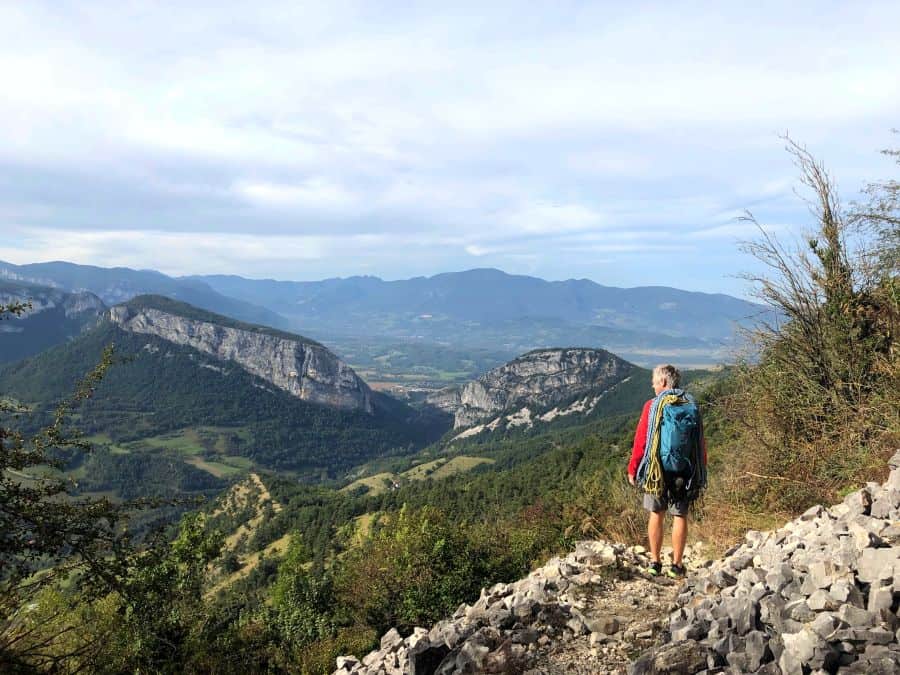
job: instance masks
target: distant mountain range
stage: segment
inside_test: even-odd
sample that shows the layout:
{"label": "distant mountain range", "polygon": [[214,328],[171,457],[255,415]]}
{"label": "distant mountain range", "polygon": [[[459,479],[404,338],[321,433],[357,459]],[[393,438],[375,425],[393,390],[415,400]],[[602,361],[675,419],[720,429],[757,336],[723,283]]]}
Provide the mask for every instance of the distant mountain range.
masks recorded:
{"label": "distant mountain range", "polygon": [[152,270],[134,270],[127,268],[106,268],[62,262],[56,262],[15,265],[0,261],[0,280],[25,282],[66,291],[85,291],[95,294],[108,306],[127,301],[138,295],[152,294],[163,295],[211,311],[244,321],[284,328],[288,327],[288,322],[276,312],[221,294],[202,281],[195,279],[176,279]]}
{"label": "distant mountain range", "polygon": [[395,281],[363,276],[307,282],[275,281],[216,275],[173,278],[155,271],[92,267],[63,262],[16,265],[0,262],[0,278],[54,287],[63,291],[91,291],[109,305],[143,294],[162,295],[242,321],[295,330],[325,342],[337,337],[413,340],[463,347],[497,350],[510,355],[561,344],[608,349],[635,363],[646,365],[666,358],[689,364],[710,364],[728,360],[735,345],[735,327],[749,324],[767,314],[764,307],[728,295],[691,292],[665,287],[614,288],[583,279],[552,282],[533,277],[507,274],[495,269],[480,269]]}
{"label": "distant mountain range", "polygon": [[664,336],[721,339],[731,337],[735,322],[745,321],[760,313],[761,306],[727,295],[690,292],[667,287],[652,286],[627,289],[603,286],[587,279],[549,282],[535,277],[508,274],[496,269],[475,269],[467,271],[387,282],[377,277],[365,276],[309,282],[292,282],[246,279],[236,276],[203,276],[190,278],[205,282],[223,294],[266,307],[295,321],[347,329],[360,319],[393,317],[414,327],[429,322],[450,320],[489,325],[520,321],[524,319],[561,321],[566,323],[659,334]]}

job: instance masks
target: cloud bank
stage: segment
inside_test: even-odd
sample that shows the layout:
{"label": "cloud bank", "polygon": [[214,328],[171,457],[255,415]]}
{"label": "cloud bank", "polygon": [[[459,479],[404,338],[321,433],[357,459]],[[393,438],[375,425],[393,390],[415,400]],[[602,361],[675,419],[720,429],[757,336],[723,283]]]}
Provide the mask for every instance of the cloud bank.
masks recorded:
{"label": "cloud bank", "polygon": [[893,33],[900,19],[897,3],[794,3],[757,3],[754,7],[647,4],[626,8],[614,3],[481,4],[331,3],[33,3],[0,4],[0,82],[5,100],[0,112],[0,258],[19,263],[61,258],[84,263],[149,267],[175,274],[223,272],[303,280],[370,272],[390,279],[484,265],[551,278],[587,277],[611,285],[669,284],[697,290],[743,292],[733,273],[752,264],[737,251],[735,240],[753,233],[733,219],[746,208],[789,231],[808,222],[805,206],[792,194],[795,173],[778,134],[788,131],[826,161],[849,195],[890,168],[876,151],[890,143],[900,106],[900,44]]}

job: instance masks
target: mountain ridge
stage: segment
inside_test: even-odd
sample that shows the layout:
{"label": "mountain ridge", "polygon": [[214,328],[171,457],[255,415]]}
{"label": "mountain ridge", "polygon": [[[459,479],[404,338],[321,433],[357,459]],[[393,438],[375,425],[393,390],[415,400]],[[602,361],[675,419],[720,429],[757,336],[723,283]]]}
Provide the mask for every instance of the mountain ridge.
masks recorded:
{"label": "mountain ridge", "polygon": [[279,327],[287,327],[285,319],[271,310],[220,294],[202,281],[176,279],[155,270],[136,270],[125,267],[108,268],[58,261],[20,265],[0,261],[0,278],[29,282],[70,291],[88,290],[98,296],[109,306],[121,303],[141,294],[160,294],[244,321],[267,324]]}
{"label": "mountain ridge", "polygon": [[155,335],[173,343],[188,346],[223,361],[230,361],[279,388],[303,400],[373,413],[372,393],[368,386],[351,368],[323,346],[298,335],[294,335],[266,327],[249,325],[194,308],[161,296],[139,296],[130,302],[111,308],[108,313],[110,320],[129,332]]}
{"label": "mountain ridge", "polygon": [[636,367],[606,350],[585,348],[550,348],[539,350],[532,350],[492,370],[460,387],[453,387],[442,390],[426,398],[426,402],[454,415],[454,429],[471,426],[501,412],[510,412],[524,405],[550,406],[593,389],[606,389],[627,377]]}

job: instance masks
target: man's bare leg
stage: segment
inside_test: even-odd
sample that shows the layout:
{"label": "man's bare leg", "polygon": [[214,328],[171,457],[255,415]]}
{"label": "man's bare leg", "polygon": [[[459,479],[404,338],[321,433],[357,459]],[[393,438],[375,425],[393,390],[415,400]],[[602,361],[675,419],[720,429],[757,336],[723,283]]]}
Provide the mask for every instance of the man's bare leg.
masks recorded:
{"label": "man's bare leg", "polygon": [[649,512],[648,529],[648,538],[652,562],[659,562],[661,549],[662,546],[665,511]]}
{"label": "man's bare leg", "polygon": [[687,535],[687,518],[684,516],[673,516],[672,538],[673,556],[673,563],[678,566],[683,566],[683,554],[685,547]]}

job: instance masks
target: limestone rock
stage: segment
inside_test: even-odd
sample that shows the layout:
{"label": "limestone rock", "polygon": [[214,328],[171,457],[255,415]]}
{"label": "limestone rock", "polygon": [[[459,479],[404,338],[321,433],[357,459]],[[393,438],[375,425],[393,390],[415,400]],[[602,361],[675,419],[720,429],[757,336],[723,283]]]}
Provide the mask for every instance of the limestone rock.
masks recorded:
{"label": "limestone rock", "polygon": [[350,367],[322,345],[297,336],[293,339],[287,334],[243,329],[190,318],[148,307],[133,310],[127,305],[120,305],[109,309],[109,318],[127,332],[157,336],[175,344],[191,347],[220,361],[231,361],[250,373],[303,400],[345,409],[373,413],[372,392]]}

